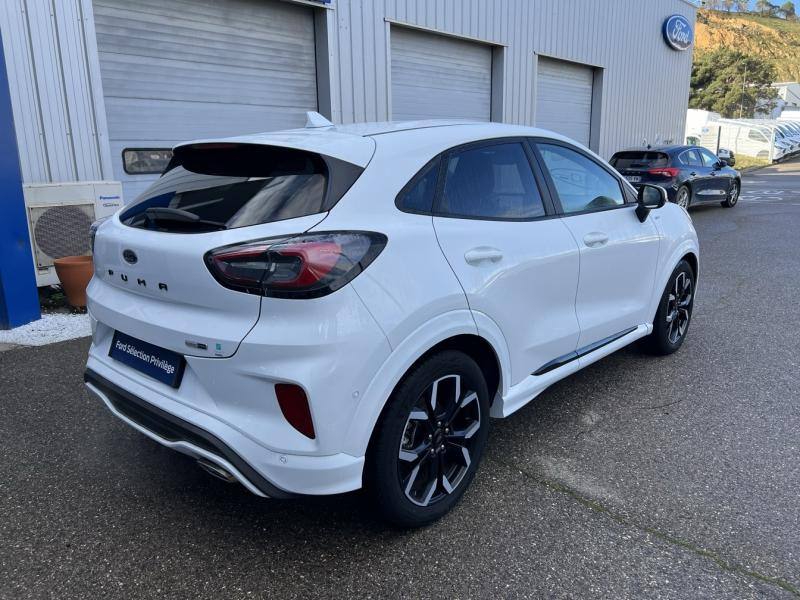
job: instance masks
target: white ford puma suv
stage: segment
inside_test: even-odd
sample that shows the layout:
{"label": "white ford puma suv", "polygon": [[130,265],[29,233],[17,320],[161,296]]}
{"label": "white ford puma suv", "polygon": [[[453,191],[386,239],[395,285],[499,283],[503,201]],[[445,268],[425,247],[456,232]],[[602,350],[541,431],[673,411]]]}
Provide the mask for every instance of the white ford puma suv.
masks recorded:
{"label": "white ford puma suv", "polygon": [[688,332],[698,272],[698,242],[689,216],[657,187],[643,186],[638,193],[598,156],[554,133],[520,126],[455,122],[418,122],[319,127],[179,145],[164,175],[138,199],[94,230],[95,274],[87,292],[94,330],[85,377],[86,385],[115,415],[154,440],[196,458],[208,471],[267,497],[334,494],[366,487],[387,519],[404,526],[422,525],[441,516],[457,502],[474,476],[486,443],[490,418],[510,415],[556,381],[639,339],[655,354],[677,351]]}

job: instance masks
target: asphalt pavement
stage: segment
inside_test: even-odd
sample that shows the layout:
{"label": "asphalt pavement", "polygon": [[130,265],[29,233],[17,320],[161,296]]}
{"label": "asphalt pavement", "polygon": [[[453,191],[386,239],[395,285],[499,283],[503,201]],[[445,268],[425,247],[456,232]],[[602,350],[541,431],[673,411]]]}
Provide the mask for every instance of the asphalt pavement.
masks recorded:
{"label": "asphalt pavement", "polygon": [[655,359],[627,348],[554,386],[510,419],[492,422],[488,453],[471,489],[455,511],[429,528],[410,532],[389,529],[375,517],[360,494],[288,501],[265,500],[206,475],[189,458],[165,449],[122,424],[83,390],[82,372],[89,340],[0,351],[0,598],[259,598],[342,597],[800,598],[800,259],[800,161],[748,173],[739,205],[729,210],[715,205],[691,210],[701,243],[700,283],[689,337],[679,353]]}

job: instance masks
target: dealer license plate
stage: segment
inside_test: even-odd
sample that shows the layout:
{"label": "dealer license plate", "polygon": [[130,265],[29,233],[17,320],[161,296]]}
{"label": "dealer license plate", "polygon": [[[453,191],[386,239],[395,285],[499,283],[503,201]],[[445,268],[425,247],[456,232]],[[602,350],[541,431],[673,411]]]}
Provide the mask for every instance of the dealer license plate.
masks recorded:
{"label": "dealer license plate", "polygon": [[179,387],[185,366],[185,359],[183,355],[151,344],[120,332],[116,331],[112,340],[109,356],[146,375],[175,388]]}

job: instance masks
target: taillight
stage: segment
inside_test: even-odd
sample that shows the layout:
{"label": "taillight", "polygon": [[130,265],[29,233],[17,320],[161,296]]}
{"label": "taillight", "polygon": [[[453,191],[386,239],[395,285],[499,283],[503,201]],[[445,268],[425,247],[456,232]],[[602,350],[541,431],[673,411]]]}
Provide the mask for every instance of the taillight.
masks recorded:
{"label": "taillight", "polygon": [[275,387],[276,396],[284,418],[298,431],[310,439],[315,439],[315,432],[307,397],[304,390],[299,386],[292,384],[276,384]]}
{"label": "taillight", "polygon": [[648,170],[648,174],[652,175],[663,176],[671,178],[674,178],[678,176],[680,170],[675,167],[666,167],[664,168],[654,168]]}
{"label": "taillight", "polygon": [[206,264],[217,281],[230,289],[272,297],[287,298],[316,298],[333,292],[344,286],[368,266],[378,256],[388,241],[385,235],[371,232],[357,232],[339,231],[331,232],[302,234],[297,236],[257,240],[215,249],[205,254]]}

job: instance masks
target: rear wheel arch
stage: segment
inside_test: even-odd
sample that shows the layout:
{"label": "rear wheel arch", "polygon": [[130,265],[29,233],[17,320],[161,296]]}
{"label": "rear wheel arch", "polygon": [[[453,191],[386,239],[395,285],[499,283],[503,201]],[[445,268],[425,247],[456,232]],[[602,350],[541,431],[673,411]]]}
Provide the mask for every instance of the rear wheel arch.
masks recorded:
{"label": "rear wheel arch", "polygon": [[492,344],[484,338],[475,334],[459,334],[447,338],[436,343],[421,354],[406,370],[398,379],[389,395],[386,399],[378,417],[373,426],[367,450],[368,455],[374,442],[375,433],[388,408],[390,399],[396,389],[406,378],[412,372],[422,363],[432,356],[450,350],[454,350],[464,353],[476,362],[484,376],[489,394],[490,406],[494,401],[496,396],[502,389],[502,372],[500,360]]}

